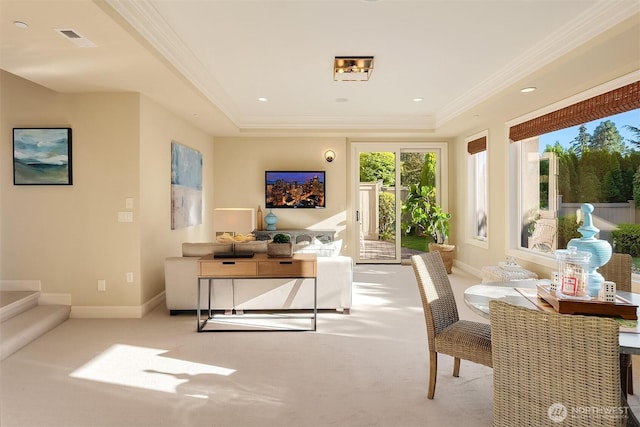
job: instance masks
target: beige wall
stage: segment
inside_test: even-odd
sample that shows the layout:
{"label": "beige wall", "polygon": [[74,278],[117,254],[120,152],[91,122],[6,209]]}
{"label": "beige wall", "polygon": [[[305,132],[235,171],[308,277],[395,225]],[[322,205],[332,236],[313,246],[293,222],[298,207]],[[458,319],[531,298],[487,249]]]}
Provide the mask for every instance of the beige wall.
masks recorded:
{"label": "beige wall", "polygon": [[[297,228],[336,229],[338,233],[337,238],[342,238],[346,247],[346,221],[347,197],[349,185],[347,178],[347,145],[345,138],[306,138],[302,137],[274,138],[243,137],[245,138],[216,138],[215,143],[214,183],[215,207],[245,207],[257,209],[260,204],[265,215],[269,212],[264,211],[264,174],[266,170],[326,170],[327,209],[279,209],[272,211],[279,217],[276,225],[277,229]],[[324,158],[324,152],[329,149],[336,151],[336,159],[331,163],[327,163]]]}
{"label": "beige wall", "polygon": [[[205,214],[203,225],[172,231],[170,225],[170,142],[175,140],[203,152],[205,168],[203,181],[206,212],[211,211],[213,171],[208,165],[213,165],[213,139],[176,118],[169,112],[137,94],[126,93],[78,94],[61,95],[7,73],[0,71],[2,91],[0,95],[0,121],[2,132],[0,203],[1,262],[0,280],[41,280],[43,293],[71,295],[72,316],[136,316],[144,314],[144,305],[164,291],[163,263],[166,256],[179,254],[181,241],[205,241],[211,239],[210,216]],[[73,186],[14,186],[12,178],[12,127],[72,127]],[[118,223],[118,211],[125,211],[126,198],[134,199],[134,222]],[[106,292],[98,292],[98,279],[106,279]],[[126,272],[134,273],[134,283],[126,283]]]}
{"label": "beige wall", "polygon": [[[141,231],[140,241],[141,253],[142,301],[146,301],[164,290],[164,259],[168,256],[181,256],[181,242],[202,242],[211,241],[213,235],[211,228],[213,205],[213,138],[196,129],[177,118],[173,114],[144,96],[141,100],[140,169],[140,195],[139,199]],[[203,155],[203,224],[171,231],[171,185],[171,144],[172,140],[198,151]]]}

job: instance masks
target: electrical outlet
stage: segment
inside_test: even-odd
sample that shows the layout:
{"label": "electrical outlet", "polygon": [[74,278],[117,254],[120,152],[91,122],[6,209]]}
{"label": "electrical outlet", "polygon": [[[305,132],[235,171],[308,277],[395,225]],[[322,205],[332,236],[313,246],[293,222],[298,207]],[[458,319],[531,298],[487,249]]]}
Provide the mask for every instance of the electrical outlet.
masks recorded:
{"label": "electrical outlet", "polygon": [[98,291],[106,291],[106,280],[100,279],[102,280],[98,280]]}
{"label": "electrical outlet", "polygon": [[126,275],[126,282],[129,283],[133,283],[134,281],[134,273],[132,272],[127,272]]}
{"label": "electrical outlet", "polygon": [[133,222],[133,212],[124,211],[120,211],[119,213],[118,211],[118,222]]}

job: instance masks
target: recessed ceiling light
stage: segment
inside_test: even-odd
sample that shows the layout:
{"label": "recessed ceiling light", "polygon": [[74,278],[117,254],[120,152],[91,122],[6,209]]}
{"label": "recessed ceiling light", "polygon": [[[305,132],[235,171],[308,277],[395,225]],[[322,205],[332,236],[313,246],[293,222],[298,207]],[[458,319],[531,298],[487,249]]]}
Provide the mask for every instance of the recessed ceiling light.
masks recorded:
{"label": "recessed ceiling light", "polygon": [[425,99],[421,97],[417,97],[412,99],[414,100],[412,101],[417,102],[421,102]]}
{"label": "recessed ceiling light", "polygon": [[336,100],[335,101],[339,103],[343,103],[348,102],[348,98],[336,98]]}
{"label": "recessed ceiling light", "polygon": [[260,97],[259,96],[258,101],[263,102],[269,101],[268,100],[268,98],[264,97]]}
{"label": "recessed ceiling light", "polygon": [[529,93],[534,91],[538,88],[534,87],[525,87],[520,90],[521,93]]}
{"label": "recessed ceiling light", "polygon": [[20,21],[13,21],[14,25],[18,28],[24,29],[28,28],[28,24],[24,22]]}

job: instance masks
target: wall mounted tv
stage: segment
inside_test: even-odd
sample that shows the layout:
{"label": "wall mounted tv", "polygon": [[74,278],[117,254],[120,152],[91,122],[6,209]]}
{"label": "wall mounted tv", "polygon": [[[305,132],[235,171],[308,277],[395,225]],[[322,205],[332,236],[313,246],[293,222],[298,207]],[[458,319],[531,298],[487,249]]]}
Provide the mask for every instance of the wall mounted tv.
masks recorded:
{"label": "wall mounted tv", "polygon": [[267,209],[280,208],[291,208],[306,209],[325,208],[325,171],[265,171],[265,206]]}

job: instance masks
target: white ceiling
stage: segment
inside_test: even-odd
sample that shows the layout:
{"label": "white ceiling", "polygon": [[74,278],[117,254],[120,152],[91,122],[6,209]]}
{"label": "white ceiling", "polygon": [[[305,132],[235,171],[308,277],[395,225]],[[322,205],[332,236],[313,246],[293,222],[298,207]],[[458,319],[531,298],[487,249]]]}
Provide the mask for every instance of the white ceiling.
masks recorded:
{"label": "white ceiling", "polygon": [[[640,2],[636,0],[603,1],[593,0],[558,1],[538,0],[211,0],[72,0],[62,1],[0,0],[0,68],[60,92],[111,91],[139,91],[214,135],[301,133],[355,135],[386,134],[447,136],[472,125],[472,120],[487,119],[499,110],[510,107],[526,111],[526,98],[537,103],[557,101],[565,89],[569,94],[588,88],[571,87],[571,74],[598,79],[640,69]],[[334,82],[332,72],[333,56],[375,56],[374,72],[368,82]],[[71,28],[97,46],[79,48],[54,30]],[[593,50],[609,56],[606,64],[587,62]],[[522,95],[516,90],[528,84],[540,87],[534,94]],[[15,27],[14,20],[28,23],[27,30]]]}

